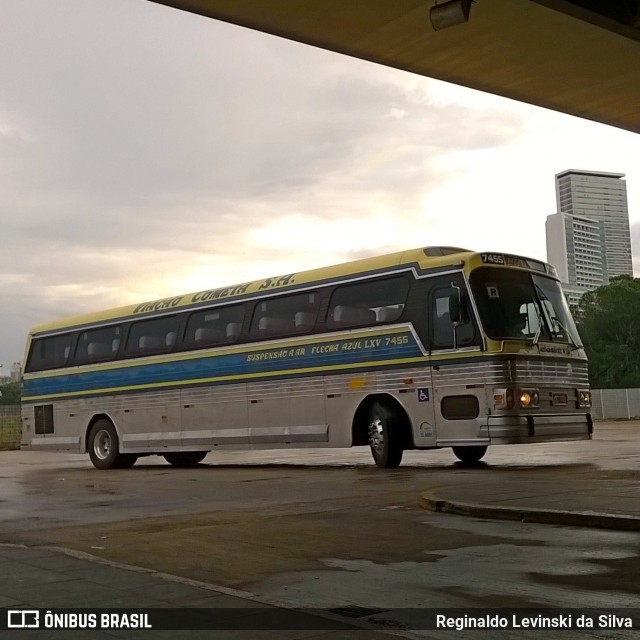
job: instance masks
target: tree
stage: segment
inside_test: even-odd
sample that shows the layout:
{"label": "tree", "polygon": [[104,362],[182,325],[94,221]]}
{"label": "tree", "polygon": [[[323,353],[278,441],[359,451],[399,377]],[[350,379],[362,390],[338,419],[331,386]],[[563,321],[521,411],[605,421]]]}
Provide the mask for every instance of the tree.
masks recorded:
{"label": "tree", "polygon": [[619,276],[612,279],[609,285],[602,286],[583,295],[579,303],[576,316],[579,330],[589,358],[590,382],[594,388],[629,388],[640,387],[640,279],[629,276]]}
{"label": "tree", "polygon": [[16,405],[21,403],[21,387],[19,382],[11,382],[0,386],[0,405]]}

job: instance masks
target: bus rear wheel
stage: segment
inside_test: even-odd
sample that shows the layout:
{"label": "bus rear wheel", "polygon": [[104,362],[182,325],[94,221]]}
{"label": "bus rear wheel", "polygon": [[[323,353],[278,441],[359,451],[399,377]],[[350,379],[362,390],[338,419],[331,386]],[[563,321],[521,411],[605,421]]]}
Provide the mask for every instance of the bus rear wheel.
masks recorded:
{"label": "bus rear wheel", "polygon": [[163,454],[163,456],[168,463],[176,467],[188,467],[196,465],[204,459],[208,453],[208,451],[194,451],[192,452],[175,452]]}
{"label": "bus rear wheel", "polygon": [[117,433],[113,424],[108,419],[100,419],[95,422],[90,431],[88,438],[88,451],[92,464],[98,469],[103,470],[117,468],[130,468],[137,461],[137,456],[133,454],[123,454],[119,453],[119,443]]}
{"label": "bus rear wheel", "polygon": [[377,466],[381,468],[395,468],[400,465],[403,454],[400,427],[400,421],[396,410],[392,407],[377,401],[372,404],[369,414],[368,437],[373,458]]}
{"label": "bus rear wheel", "polygon": [[466,464],[471,464],[479,462],[483,457],[487,450],[487,446],[461,446],[459,447],[453,447],[453,451],[456,457],[462,462]]}

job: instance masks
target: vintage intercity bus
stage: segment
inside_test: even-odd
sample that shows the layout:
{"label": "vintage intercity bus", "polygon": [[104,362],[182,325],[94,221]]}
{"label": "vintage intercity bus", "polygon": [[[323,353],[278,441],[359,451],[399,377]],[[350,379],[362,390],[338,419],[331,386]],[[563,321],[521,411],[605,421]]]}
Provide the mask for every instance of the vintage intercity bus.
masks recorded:
{"label": "vintage intercity bus", "polygon": [[397,467],[405,450],[450,448],[463,463],[481,460],[489,445],[590,439],[592,431],[586,355],[553,267],[537,260],[500,253],[478,253],[450,247],[428,247],[99,312],[37,326],[29,334],[23,374],[23,449],[87,452],[97,469],[131,467],[140,456],[161,455],[174,466],[196,465],[212,450],[369,446],[378,467]]}

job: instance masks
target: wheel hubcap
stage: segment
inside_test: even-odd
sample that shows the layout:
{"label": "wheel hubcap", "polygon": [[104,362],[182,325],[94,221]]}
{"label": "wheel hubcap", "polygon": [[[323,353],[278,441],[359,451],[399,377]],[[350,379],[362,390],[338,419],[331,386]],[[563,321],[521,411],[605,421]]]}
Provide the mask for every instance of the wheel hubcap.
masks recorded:
{"label": "wheel hubcap", "polygon": [[110,435],[106,430],[100,430],[94,439],[94,443],[93,450],[96,457],[102,460],[107,459],[112,449],[112,443]]}
{"label": "wheel hubcap", "polygon": [[370,446],[374,449],[378,451],[382,450],[384,446],[384,430],[383,425],[380,418],[376,418],[369,424],[369,440]]}

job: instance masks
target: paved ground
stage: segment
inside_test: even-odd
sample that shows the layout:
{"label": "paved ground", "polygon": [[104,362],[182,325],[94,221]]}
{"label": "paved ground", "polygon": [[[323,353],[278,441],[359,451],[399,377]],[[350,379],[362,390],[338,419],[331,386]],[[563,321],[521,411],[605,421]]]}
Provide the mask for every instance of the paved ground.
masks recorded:
{"label": "paved ground", "polygon": [[[390,606],[491,607],[550,606],[639,607],[640,523],[640,422],[598,423],[594,441],[527,447],[503,447],[490,450],[485,462],[467,469],[456,463],[449,451],[408,454],[401,469],[386,472],[372,467],[367,451],[306,451],[211,454],[198,469],[176,470],[149,458],[129,471],[97,472],[80,456],[0,452],[3,486],[0,541],[13,545],[0,548],[0,607],[162,607],[246,608],[250,615],[278,603],[331,608],[385,602]],[[313,621],[308,630],[220,633],[220,637],[336,638],[375,637],[374,632],[349,629],[330,630]],[[149,631],[92,632],[90,637],[148,637]],[[580,527],[522,525],[541,520]],[[472,518],[432,512],[420,507],[468,514]],[[426,566],[431,567],[428,589],[423,583]],[[35,632],[11,630],[17,639]],[[153,636],[180,637],[180,633],[167,631]],[[486,520],[495,517],[516,519],[514,523]],[[624,630],[605,637],[627,637]],[[62,553],[51,546],[72,550]]]}
{"label": "paved ground", "polygon": [[[130,639],[147,638],[153,632],[153,638],[243,638],[327,640],[357,638],[389,638],[387,634],[357,626],[345,618],[326,612],[309,613],[284,609],[254,595],[156,572],[112,563],[84,554],[51,548],[29,548],[7,545],[0,545],[0,607],[15,611],[32,611],[39,608],[39,630],[7,628],[8,620],[0,620],[0,632],[6,637],[21,639],[51,637],[106,639],[117,637]],[[62,608],[77,611],[82,607],[101,610],[122,608],[133,609],[139,608],[168,610],[190,608],[207,609],[215,631],[164,631],[100,629],[100,615],[96,621],[98,628],[80,630],[44,630],[47,610],[60,615]],[[193,624],[195,614],[179,612],[177,623]],[[143,624],[154,626],[156,620],[152,614]],[[158,624],[167,623],[167,616],[162,616]]]}

